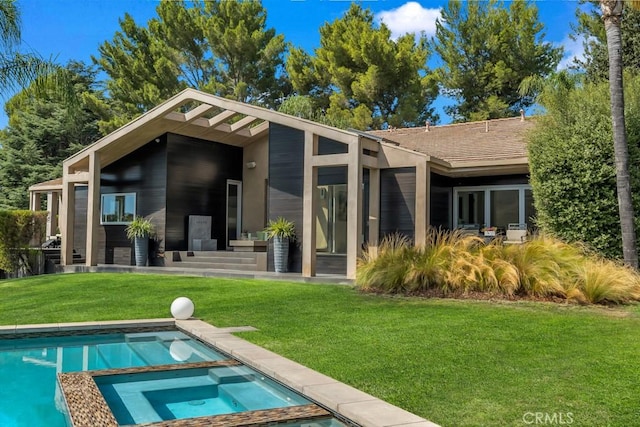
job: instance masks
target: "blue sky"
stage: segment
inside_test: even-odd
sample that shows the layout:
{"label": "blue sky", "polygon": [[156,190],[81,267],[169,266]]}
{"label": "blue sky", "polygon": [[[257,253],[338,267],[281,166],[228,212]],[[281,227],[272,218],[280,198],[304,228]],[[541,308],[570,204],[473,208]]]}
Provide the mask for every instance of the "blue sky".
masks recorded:
{"label": "blue sky", "polygon": [[[112,40],[114,34],[119,28],[118,20],[127,12],[132,15],[138,24],[144,24],[155,15],[158,0],[17,0],[22,14],[22,30],[25,50],[34,50],[44,57],[55,57],[61,64],[73,59],[91,63],[91,55],[96,55],[98,46],[106,40]],[[351,0],[264,0],[263,4],[268,14],[268,25],[285,36],[287,41],[310,52],[319,45],[319,29],[322,24],[340,18],[349,7]],[[435,29],[435,20],[446,1],[424,0],[411,1],[403,0],[370,0],[359,2],[365,7],[370,9],[376,14],[376,18],[385,22],[395,34],[424,31],[431,36]],[[545,40],[565,47],[566,59],[581,54],[581,44],[571,41],[568,36],[571,31],[571,23],[575,22],[575,12],[578,5],[577,1],[548,0],[535,2],[541,20],[545,26]],[[7,119],[3,110],[0,114],[0,128],[6,127]],[[436,105],[440,110],[446,101],[441,99]],[[441,124],[449,120],[441,112]]]}

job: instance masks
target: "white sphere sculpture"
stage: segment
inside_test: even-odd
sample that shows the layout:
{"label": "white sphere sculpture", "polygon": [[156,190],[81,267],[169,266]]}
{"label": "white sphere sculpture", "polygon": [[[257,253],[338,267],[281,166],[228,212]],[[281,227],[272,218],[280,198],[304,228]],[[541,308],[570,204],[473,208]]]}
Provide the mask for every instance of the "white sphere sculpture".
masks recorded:
{"label": "white sphere sculpture", "polygon": [[189,298],[185,297],[178,297],[172,302],[170,310],[172,315],[175,319],[182,320],[189,319],[193,315],[194,311],[194,304]]}

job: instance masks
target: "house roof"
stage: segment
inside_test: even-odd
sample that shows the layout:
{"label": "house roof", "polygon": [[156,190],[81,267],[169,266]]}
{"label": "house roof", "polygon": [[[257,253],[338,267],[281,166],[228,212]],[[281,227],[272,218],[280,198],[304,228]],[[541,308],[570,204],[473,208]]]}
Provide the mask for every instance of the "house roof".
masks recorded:
{"label": "house roof", "polygon": [[30,186],[28,190],[31,192],[45,192],[58,190],[62,191],[63,179],[61,178],[51,180],[42,182]]}
{"label": "house roof", "polygon": [[404,128],[389,130],[371,131],[370,134],[383,138],[402,147],[429,155],[435,161],[440,160],[446,163],[451,167],[458,167],[471,164],[488,164],[527,163],[526,133],[533,127],[535,121],[532,117],[523,120],[519,117],[439,126],[410,128]]}
{"label": "house roof", "polygon": [[303,130],[309,130],[318,135],[345,143],[356,138],[367,138],[366,136],[338,129],[311,121],[264,108],[220,97],[193,89],[186,89],[178,94],[70,157],[63,162],[71,173],[75,173],[88,170],[89,153],[100,152],[102,168],[167,132],[243,147],[267,135],[270,123],[275,123]]}

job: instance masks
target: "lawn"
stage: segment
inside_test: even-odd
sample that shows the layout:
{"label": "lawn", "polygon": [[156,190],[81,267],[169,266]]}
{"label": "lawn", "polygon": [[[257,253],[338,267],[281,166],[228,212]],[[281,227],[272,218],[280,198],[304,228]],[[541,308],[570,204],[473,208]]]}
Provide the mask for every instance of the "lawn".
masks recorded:
{"label": "lawn", "polygon": [[170,303],[177,296],[189,296],[196,304],[196,316],[217,326],[253,325],[260,331],[240,334],[244,338],[444,426],[521,426],[533,424],[535,413],[545,414],[558,425],[560,420],[578,426],[635,426],[640,416],[640,375],[637,363],[640,352],[640,308],[636,306],[610,308],[526,302],[502,302],[399,298],[363,294],[343,286],[245,280],[146,275],[93,273],[43,276],[27,279],[0,282],[0,325],[17,324],[168,317]]}

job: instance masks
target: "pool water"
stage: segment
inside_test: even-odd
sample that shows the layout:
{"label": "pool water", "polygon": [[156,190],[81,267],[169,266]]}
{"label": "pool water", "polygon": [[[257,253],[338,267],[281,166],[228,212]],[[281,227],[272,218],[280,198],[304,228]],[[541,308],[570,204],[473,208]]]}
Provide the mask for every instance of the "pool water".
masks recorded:
{"label": "pool water", "polygon": [[208,416],[310,404],[308,400],[250,369],[244,366],[199,368],[143,373],[114,375],[95,377],[96,383],[115,416],[119,424],[138,424],[204,416]]}
{"label": "pool water", "polygon": [[68,337],[40,338],[0,340],[0,426],[5,427],[31,426],[66,427],[66,408],[63,397],[57,383],[57,374],[61,372],[70,372],[196,362],[222,360],[226,357],[197,341],[178,331],[97,335],[84,335]]}

